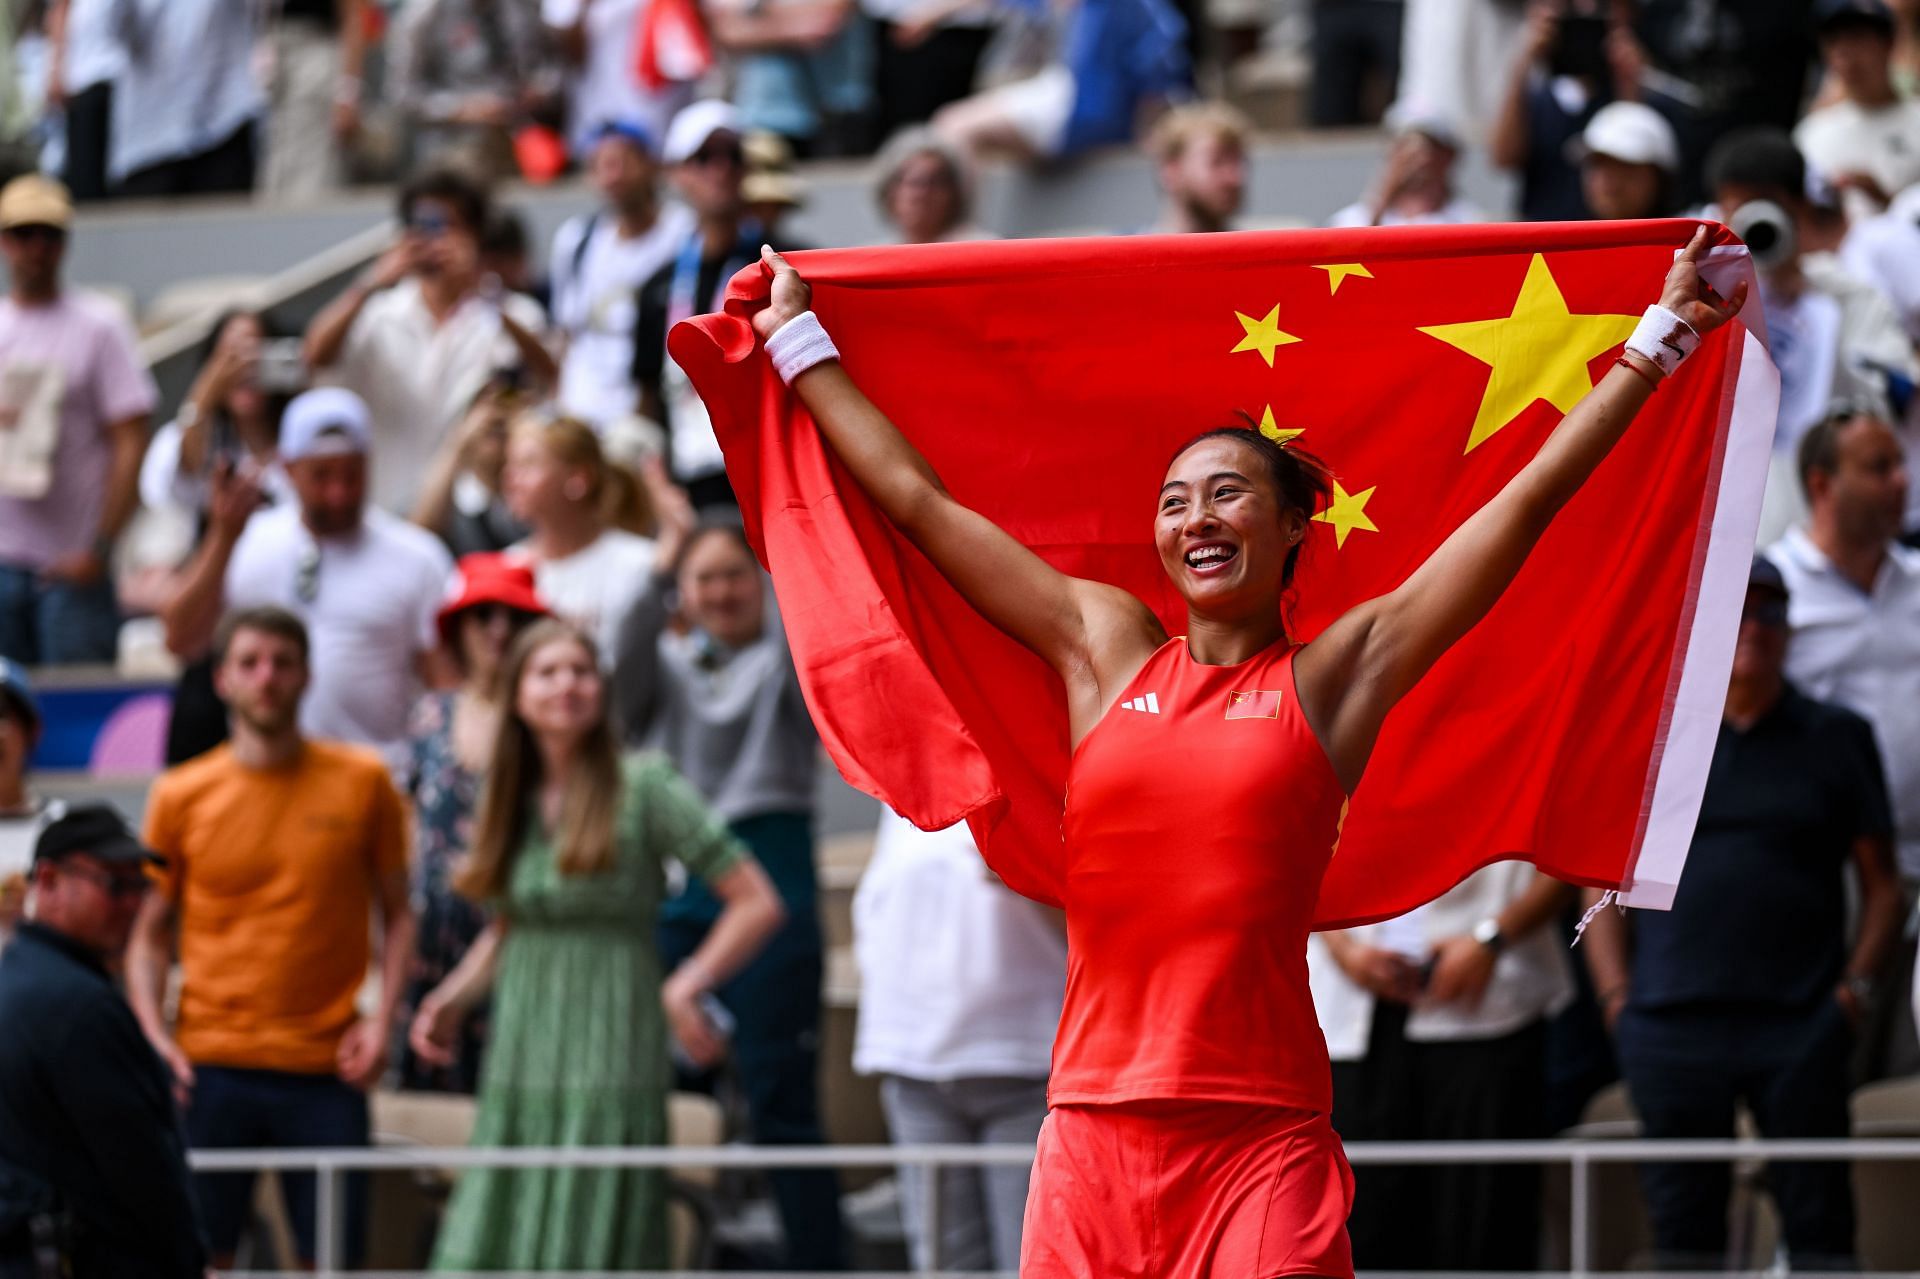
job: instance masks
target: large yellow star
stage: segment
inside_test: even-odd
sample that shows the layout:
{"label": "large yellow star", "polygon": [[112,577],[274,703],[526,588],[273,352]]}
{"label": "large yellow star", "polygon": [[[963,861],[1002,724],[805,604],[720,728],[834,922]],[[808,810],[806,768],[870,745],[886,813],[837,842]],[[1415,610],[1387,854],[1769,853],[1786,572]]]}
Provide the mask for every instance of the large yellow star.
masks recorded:
{"label": "large yellow star", "polygon": [[1235,314],[1246,334],[1230,353],[1257,351],[1269,367],[1273,366],[1275,349],[1279,346],[1298,342],[1302,339],[1280,330],[1277,323],[1279,305],[1277,302],[1264,318],[1257,320],[1236,310]]}
{"label": "large yellow star", "polygon": [[1368,268],[1358,263],[1344,263],[1342,264],[1316,264],[1314,268],[1328,272],[1330,294],[1337,294],[1341,285],[1348,277],[1353,276],[1368,279],[1374,278]]}
{"label": "large yellow star", "polygon": [[1356,494],[1349,494],[1338,481],[1333,480],[1333,496],[1326,509],[1314,515],[1313,520],[1334,526],[1337,547],[1343,547],[1348,535],[1356,529],[1376,532],[1380,531],[1363,509],[1378,486],[1370,487]]}
{"label": "large yellow star", "polygon": [[1265,406],[1258,427],[1260,433],[1270,439],[1283,444],[1302,434],[1305,428],[1282,428],[1278,426],[1270,404]]}
{"label": "large yellow star", "polygon": [[1594,388],[1587,364],[1631,335],[1640,317],[1616,314],[1572,315],[1542,255],[1534,254],[1510,315],[1500,318],[1423,327],[1419,330],[1477,358],[1491,369],[1465,452],[1471,451],[1540,399],[1564,413]]}

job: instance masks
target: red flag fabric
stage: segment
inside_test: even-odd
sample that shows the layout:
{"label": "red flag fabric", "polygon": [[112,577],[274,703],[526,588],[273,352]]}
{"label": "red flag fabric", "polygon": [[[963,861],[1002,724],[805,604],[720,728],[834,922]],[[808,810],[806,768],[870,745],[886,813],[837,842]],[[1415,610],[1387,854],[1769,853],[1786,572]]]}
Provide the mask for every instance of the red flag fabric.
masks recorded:
{"label": "red flag fabric", "polygon": [[638,11],[634,45],[634,74],[643,88],[654,93],[674,84],[690,84],[700,79],[714,64],[711,41],[695,0],[651,0]]}
{"label": "red flag fabric", "polygon": [[[1331,505],[1316,517],[1290,608],[1291,633],[1307,641],[1346,608],[1394,587],[1533,455],[1566,410],[1602,376],[1697,224],[1662,222],[1350,230],[895,247],[793,255],[851,376],[930,459],[951,491],[1065,572],[1118,584],[1148,603],[1174,636],[1186,618],[1151,542],[1156,493],[1174,449],[1202,430],[1247,419],[1325,458],[1339,481]],[[1523,857],[1569,882],[1623,888],[1630,904],[1670,905],[1713,749],[1750,558],[1778,388],[1755,302],[1664,383],[1625,439],[1553,525],[1504,599],[1391,714],[1348,813],[1315,917],[1319,928],[1401,914],[1496,859]],[[927,829],[968,818],[989,864],[1016,891],[1057,903],[1068,739],[1063,690],[1043,663],[981,619],[864,497],[758,348],[745,316],[767,293],[770,275],[757,263],[732,280],[724,312],[677,325],[669,347],[709,405],[753,543],[771,572],[810,708],[845,777]],[[1744,249],[1718,226],[1705,274],[1725,294],[1752,267]],[[1183,874],[1182,848],[1167,849],[1169,875]],[[1244,714],[1259,714],[1264,690],[1250,689]]]}

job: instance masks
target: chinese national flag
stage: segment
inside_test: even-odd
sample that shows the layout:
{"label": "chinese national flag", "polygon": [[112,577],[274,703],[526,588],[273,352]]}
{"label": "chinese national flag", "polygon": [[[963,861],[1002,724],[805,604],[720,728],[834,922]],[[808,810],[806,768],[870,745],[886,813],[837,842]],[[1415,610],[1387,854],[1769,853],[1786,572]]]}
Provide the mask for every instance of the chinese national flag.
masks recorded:
{"label": "chinese national flag", "polygon": [[[1314,525],[1299,575],[1290,633],[1307,642],[1342,610],[1394,587],[1516,472],[1614,359],[1695,223],[1670,221],[1287,232],[879,248],[794,255],[851,376],[933,463],[950,490],[1065,572],[1118,584],[1150,604],[1173,636],[1186,620],[1151,542],[1156,493],[1173,450],[1202,429],[1250,420],[1326,459],[1340,487]],[[1568,881],[1623,889],[1632,904],[1670,905],[1713,750],[1750,557],[1778,387],[1753,302],[1659,389],[1619,447],[1556,521],[1506,596],[1392,713],[1352,802],[1316,915],[1322,928],[1387,917],[1437,896],[1484,863],[1519,856]],[[770,279],[758,263],[733,280],[724,312],[678,325],[669,344],[710,407],[754,544],[771,572],[808,700],[826,745],[848,779],[928,829],[968,818],[990,866],[1023,894],[1058,901],[1068,736],[1062,688],[1041,661],[985,623],[867,501],[758,350],[745,316]],[[1751,266],[1744,250],[1719,228],[1706,274],[1724,296]],[[1185,848],[1168,847],[1168,874],[1185,874]],[[1249,690],[1243,714],[1267,713],[1261,690]]]}

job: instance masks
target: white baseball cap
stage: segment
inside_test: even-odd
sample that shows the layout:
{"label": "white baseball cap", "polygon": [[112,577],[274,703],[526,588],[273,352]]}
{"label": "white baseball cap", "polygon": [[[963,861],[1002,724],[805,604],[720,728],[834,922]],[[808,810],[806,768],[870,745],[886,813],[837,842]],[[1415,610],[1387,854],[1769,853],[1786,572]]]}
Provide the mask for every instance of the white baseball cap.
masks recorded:
{"label": "white baseball cap", "polygon": [[364,401],[351,391],[338,387],[321,387],[304,392],[289,403],[283,415],[277,449],[282,461],[289,462],[311,457],[371,452],[371,434],[368,409]]}
{"label": "white baseball cap", "polygon": [[677,113],[669,126],[661,152],[661,160],[667,164],[683,163],[697,153],[714,134],[724,132],[740,135],[744,133],[744,123],[739,111],[730,103],[723,100],[709,99],[690,104]]}
{"label": "white baseball cap", "polygon": [[1568,143],[1568,159],[1577,164],[1590,155],[1600,155],[1631,164],[1651,164],[1669,173],[1677,173],[1680,166],[1678,142],[1672,127],[1658,111],[1642,103],[1617,101],[1600,108],[1591,119],[1582,134]]}

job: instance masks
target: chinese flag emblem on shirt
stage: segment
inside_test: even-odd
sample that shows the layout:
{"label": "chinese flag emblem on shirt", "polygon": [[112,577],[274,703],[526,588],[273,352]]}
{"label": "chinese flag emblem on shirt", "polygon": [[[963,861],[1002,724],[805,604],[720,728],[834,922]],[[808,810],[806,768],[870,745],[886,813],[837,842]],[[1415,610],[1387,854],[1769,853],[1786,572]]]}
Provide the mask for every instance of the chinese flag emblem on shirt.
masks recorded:
{"label": "chinese flag emblem on shirt", "polygon": [[[1396,586],[1538,451],[1561,417],[1604,375],[1696,224],[1672,221],[1352,230],[897,247],[795,255],[852,377],[927,456],[952,492],[1066,572],[1124,586],[1182,635],[1187,621],[1151,543],[1155,494],[1174,449],[1204,429],[1245,422],[1325,458],[1338,480],[1302,555],[1289,631],[1306,643],[1344,609]],[[1391,714],[1351,806],[1316,916],[1321,927],[1386,917],[1433,898],[1486,862],[1520,856],[1569,881],[1624,889],[1633,904],[1669,905],[1692,830],[1718,726],[1770,442],[1777,382],[1754,302],[1657,391],[1622,443],[1555,522],[1506,596]],[[710,407],[751,537],[772,574],[807,698],[826,745],[849,780],[930,829],[967,817],[991,866],[1016,890],[1057,902],[1068,730],[1059,682],[1041,662],[982,620],[853,485],[756,345],[744,315],[768,284],[757,263],[732,281],[725,313],[682,323],[669,343]],[[1718,228],[1706,274],[1725,295],[1750,265],[1744,249]],[[1272,714],[1271,693],[1249,689],[1227,716]]]}
{"label": "chinese flag emblem on shirt", "polygon": [[1278,718],[1282,693],[1278,690],[1261,690],[1241,691],[1235,690],[1230,693],[1225,718],[1229,720],[1253,718]]}

